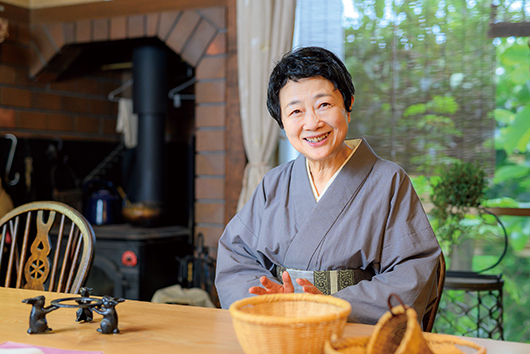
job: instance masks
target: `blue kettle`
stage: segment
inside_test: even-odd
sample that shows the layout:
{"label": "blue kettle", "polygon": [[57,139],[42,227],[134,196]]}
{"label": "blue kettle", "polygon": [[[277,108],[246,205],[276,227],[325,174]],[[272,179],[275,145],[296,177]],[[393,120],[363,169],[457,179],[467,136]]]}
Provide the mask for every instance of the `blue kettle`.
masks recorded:
{"label": "blue kettle", "polygon": [[106,225],[118,223],[121,221],[121,199],[117,191],[112,182],[101,180],[92,180],[85,184],[84,188],[87,196],[85,211],[85,215],[89,222],[95,225]]}

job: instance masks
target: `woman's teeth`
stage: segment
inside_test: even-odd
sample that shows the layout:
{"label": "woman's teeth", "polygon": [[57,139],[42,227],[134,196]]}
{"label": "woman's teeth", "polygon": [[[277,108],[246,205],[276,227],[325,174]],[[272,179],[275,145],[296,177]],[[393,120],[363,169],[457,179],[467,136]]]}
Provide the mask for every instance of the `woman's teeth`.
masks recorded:
{"label": "woman's teeth", "polygon": [[312,143],[317,143],[325,139],[330,134],[328,133],[325,134],[317,137],[311,138],[306,138],[306,140]]}

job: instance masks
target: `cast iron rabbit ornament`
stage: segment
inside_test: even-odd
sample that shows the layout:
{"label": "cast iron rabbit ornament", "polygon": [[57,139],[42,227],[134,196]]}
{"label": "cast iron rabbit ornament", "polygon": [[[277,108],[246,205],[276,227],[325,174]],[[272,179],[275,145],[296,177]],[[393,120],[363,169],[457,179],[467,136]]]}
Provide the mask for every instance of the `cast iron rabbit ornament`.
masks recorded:
{"label": "cast iron rabbit ornament", "polygon": [[106,295],[102,299],[102,306],[98,306],[94,307],[94,311],[99,314],[103,316],[103,318],[97,331],[104,334],[116,334],[120,332],[118,328],[118,316],[115,307],[117,304],[125,300],[121,298],[115,298]]}
{"label": "cast iron rabbit ornament", "polygon": [[36,297],[22,300],[23,303],[30,304],[32,305],[32,310],[31,310],[29,323],[30,327],[27,332],[30,334],[44,333],[53,330],[48,327],[46,317],[45,319],[46,314],[57,309],[59,307],[52,305],[44,308],[45,302],[45,297],[41,295]]}
{"label": "cast iron rabbit ornament", "polygon": [[81,299],[75,300],[79,305],[79,309],[76,312],[76,321],[79,322],[83,321],[85,322],[89,322],[93,320],[93,313],[90,307],[86,307],[82,305],[89,305],[93,300],[89,299],[93,289],[92,288],[80,287],[79,294],[81,295]]}

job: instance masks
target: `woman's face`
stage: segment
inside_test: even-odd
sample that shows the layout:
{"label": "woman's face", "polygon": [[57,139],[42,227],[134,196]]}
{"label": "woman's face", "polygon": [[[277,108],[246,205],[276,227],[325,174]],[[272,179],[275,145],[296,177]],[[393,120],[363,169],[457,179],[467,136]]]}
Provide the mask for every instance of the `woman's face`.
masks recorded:
{"label": "woman's face", "polygon": [[332,82],[321,77],[299,79],[297,82],[291,80],[281,89],[279,94],[282,120],[286,135],[293,147],[307,158],[311,162],[333,163],[334,159],[340,159],[341,153],[345,147],[344,143],[348,130],[348,124],[351,120],[351,113],[345,109],[342,95],[339,90],[335,88]]}

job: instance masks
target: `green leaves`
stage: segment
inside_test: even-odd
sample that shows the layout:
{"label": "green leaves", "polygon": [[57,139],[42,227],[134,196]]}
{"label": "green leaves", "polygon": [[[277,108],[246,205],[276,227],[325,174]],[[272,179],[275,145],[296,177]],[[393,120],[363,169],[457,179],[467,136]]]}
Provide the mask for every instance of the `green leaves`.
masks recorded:
{"label": "green leaves", "polygon": [[428,112],[440,114],[452,114],[456,113],[459,107],[458,104],[452,96],[443,96],[437,95],[433,97],[434,98],[426,103],[421,103],[412,105],[408,107],[405,110],[403,114],[405,117],[417,115],[424,114]]}
{"label": "green leaves", "polygon": [[422,103],[421,104],[417,104],[409,106],[404,112],[403,115],[404,116],[406,117],[415,115],[424,114],[427,110],[427,105]]}
{"label": "green leaves", "polygon": [[518,39],[510,44],[507,40],[503,40],[501,44],[497,47],[498,66],[496,78],[496,99],[498,108],[509,110],[515,113],[530,102],[530,54],[528,50],[528,46],[522,39]]}
{"label": "green leaves", "polygon": [[459,107],[455,99],[451,96],[434,96],[433,100],[430,103],[430,107],[435,113],[446,114],[452,114],[456,113]]}
{"label": "green leaves", "polygon": [[445,166],[440,169],[441,180],[433,187],[432,203],[438,208],[449,210],[466,211],[470,208],[478,207],[481,203],[484,197],[486,184],[485,173],[479,165],[474,163],[456,163],[452,165]]}
{"label": "green leaves", "polygon": [[472,208],[478,208],[481,204],[484,198],[486,185],[485,173],[479,164],[473,163],[458,162],[451,165],[447,165],[440,168],[439,174],[440,178],[432,181],[432,188],[431,201],[434,207],[430,211],[429,215],[435,218],[436,222],[433,226],[441,244],[447,251],[449,259],[452,252],[452,245],[460,243],[465,235],[469,235],[468,230],[473,227],[466,218]]}
{"label": "green leaves", "polygon": [[506,45],[506,44],[500,48],[500,59],[502,65],[511,66],[526,66],[526,67],[530,66],[530,57],[528,52],[528,48],[526,48],[522,45]]}
{"label": "green leaves", "polygon": [[516,149],[521,152],[525,152],[530,141],[530,103],[516,113],[515,118],[511,124],[506,129],[504,137],[504,149],[508,154],[513,153]]}
{"label": "green leaves", "polygon": [[523,84],[527,81],[529,72],[528,65],[527,67],[523,66],[517,66],[511,71],[509,75],[512,82],[518,85],[522,85]]}
{"label": "green leaves", "polygon": [[525,166],[521,165],[506,165],[499,168],[495,171],[495,176],[493,180],[494,184],[500,183],[516,178],[518,178],[530,175],[530,167]]}
{"label": "green leaves", "polygon": [[513,121],[515,117],[514,113],[508,110],[504,109],[495,109],[494,112],[494,116],[496,121],[501,123],[504,125],[509,125]]}
{"label": "green leaves", "polygon": [[[517,40],[511,44],[505,41],[498,46],[498,57],[502,74],[498,75],[497,80],[497,103],[498,109],[495,110],[495,118],[498,124],[500,134],[498,140],[501,144],[503,150],[509,155],[527,152],[530,144],[530,103],[530,55],[527,45],[521,41]],[[500,171],[500,177],[496,177],[496,181],[505,181],[503,173],[506,171]],[[522,175],[517,174],[518,178]]]}

